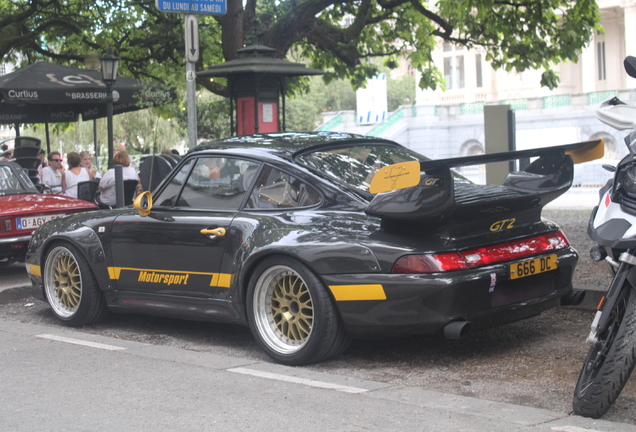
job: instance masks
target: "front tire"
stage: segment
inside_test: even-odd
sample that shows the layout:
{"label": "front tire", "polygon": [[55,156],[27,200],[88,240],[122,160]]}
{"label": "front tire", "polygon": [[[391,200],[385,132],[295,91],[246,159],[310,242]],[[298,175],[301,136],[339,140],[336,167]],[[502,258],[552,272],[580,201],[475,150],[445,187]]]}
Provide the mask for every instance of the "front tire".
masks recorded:
{"label": "front tire", "polygon": [[322,361],[342,353],[350,345],[350,338],[346,332],[325,285],[304,264],[287,257],[273,257],[267,259],[257,266],[249,283],[247,297],[248,318],[251,330],[258,343],[267,354],[279,363],[287,365],[300,365]]}
{"label": "front tire", "polygon": [[611,312],[612,316],[612,321],[607,331],[599,337],[599,341],[591,347],[579,376],[576,386],[573,403],[574,414],[597,419],[606,413],[618,397],[630,376],[636,363],[636,295],[631,287],[626,284],[618,301]]}
{"label": "front tire", "polygon": [[109,313],[103,294],[99,288],[94,275],[86,259],[73,245],[56,245],[47,254],[45,258],[43,280],[44,294],[56,317],[69,326],[80,326],[94,324],[104,319]]}

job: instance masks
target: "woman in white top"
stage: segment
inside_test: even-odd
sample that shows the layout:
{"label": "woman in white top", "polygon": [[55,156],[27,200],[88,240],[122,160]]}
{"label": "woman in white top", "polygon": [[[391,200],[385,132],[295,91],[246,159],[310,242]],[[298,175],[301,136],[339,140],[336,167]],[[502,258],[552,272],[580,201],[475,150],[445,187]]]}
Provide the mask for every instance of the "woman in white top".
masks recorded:
{"label": "woman in white top", "polygon": [[67,156],[69,167],[70,168],[62,173],[62,188],[65,195],[72,197],[77,198],[77,183],[84,181],[88,181],[92,179],[90,172],[85,168],[80,166],[81,160],[80,155],[75,152],[70,152]]}
{"label": "woman in white top", "polygon": [[96,169],[93,165],[92,161],[92,157],[88,151],[83,151],[79,153],[81,160],[81,166],[86,168],[92,176],[94,180],[98,180],[102,177],[100,171]]}
{"label": "woman in white top", "polygon": [[[111,168],[104,174],[99,183],[99,187],[100,193],[99,198],[99,202],[105,205],[112,206],[116,205],[116,199],[115,176],[114,168]],[[122,165],[123,180],[140,180],[134,168],[130,166],[130,159],[128,154],[124,151],[120,151],[113,156],[113,165]],[[142,186],[139,185],[136,187],[140,188]]]}

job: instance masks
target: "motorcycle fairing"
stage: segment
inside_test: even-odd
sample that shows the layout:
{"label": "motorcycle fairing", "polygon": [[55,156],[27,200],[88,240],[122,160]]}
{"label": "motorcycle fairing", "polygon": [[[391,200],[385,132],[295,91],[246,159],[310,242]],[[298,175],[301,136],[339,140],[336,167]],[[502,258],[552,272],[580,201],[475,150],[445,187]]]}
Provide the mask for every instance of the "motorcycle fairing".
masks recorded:
{"label": "motorcycle fairing", "polygon": [[588,227],[588,234],[590,238],[602,246],[620,249],[636,248],[636,216],[626,213],[621,207],[620,203],[611,201],[612,189],[608,189],[601,198],[599,206],[595,208]]}

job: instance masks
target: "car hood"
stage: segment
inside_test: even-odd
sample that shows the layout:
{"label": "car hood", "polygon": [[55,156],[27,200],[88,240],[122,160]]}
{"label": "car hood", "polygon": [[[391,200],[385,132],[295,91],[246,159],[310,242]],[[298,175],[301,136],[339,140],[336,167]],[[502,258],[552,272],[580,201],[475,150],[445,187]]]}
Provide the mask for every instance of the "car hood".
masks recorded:
{"label": "car hood", "polygon": [[30,194],[8,195],[0,197],[0,214],[6,216],[20,214],[52,212],[85,211],[94,210],[98,208],[95,204],[82,200],[55,194],[41,194]]}

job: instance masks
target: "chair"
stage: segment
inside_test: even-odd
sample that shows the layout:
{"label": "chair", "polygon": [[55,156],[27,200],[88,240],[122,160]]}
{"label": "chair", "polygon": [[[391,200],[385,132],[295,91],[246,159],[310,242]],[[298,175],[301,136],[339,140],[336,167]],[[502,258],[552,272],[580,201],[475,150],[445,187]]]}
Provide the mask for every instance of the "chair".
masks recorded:
{"label": "chair", "polygon": [[[155,156],[147,156],[142,159],[139,170],[139,174],[144,191],[153,191],[166,176],[171,172],[173,167],[170,164],[165,158],[159,156],[163,155],[159,155]],[[152,178],[150,177],[152,172]]]}
{"label": "chair", "polygon": [[138,180],[134,179],[136,180],[124,180],[124,205],[129,205],[133,204],[135,192],[138,184]]}
{"label": "chair", "polygon": [[167,161],[171,168],[173,168],[177,165],[178,161],[172,155],[161,154],[157,156]]}
{"label": "chair", "polygon": [[93,180],[88,181],[77,182],[77,197],[83,200],[94,203],[96,194],[98,190],[99,181]]}

